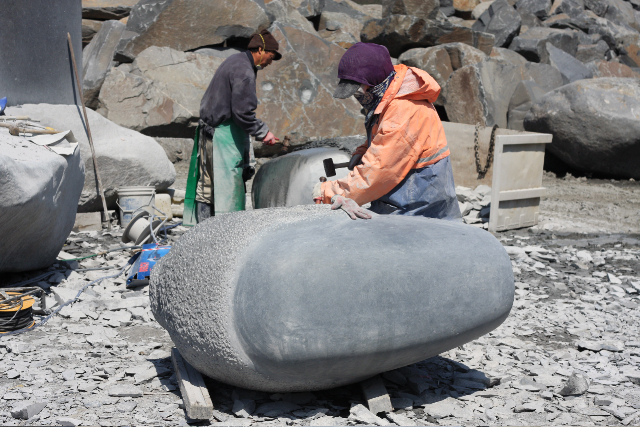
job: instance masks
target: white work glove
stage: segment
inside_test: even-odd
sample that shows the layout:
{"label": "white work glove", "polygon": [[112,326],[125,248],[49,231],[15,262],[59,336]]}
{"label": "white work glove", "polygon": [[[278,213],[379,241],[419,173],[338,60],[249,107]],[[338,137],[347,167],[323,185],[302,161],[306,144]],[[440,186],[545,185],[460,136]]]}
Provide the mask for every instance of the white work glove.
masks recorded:
{"label": "white work glove", "polygon": [[263,144],[268,145],[274,145],[275,143],[280,141],[278,137],[277,139],[274,134],[270,131],[269,130],[267,134],[262,141]]}
{"label": "white work glove", "polygon": [[322,203],[322,191],[321,187],[322,183],[318,182],[313,188],[312,197],[315,203],[318,204]]}
{"label": "white work glove", "polygon": [[344,211],[354,220],[358,218],[365,219],[371,219],[372,217],[367,211],[359,206],[353,199],[347,198],[343,196],[336,195],[331,198],[332,205],[331,208],[332,210],[341,209]]}

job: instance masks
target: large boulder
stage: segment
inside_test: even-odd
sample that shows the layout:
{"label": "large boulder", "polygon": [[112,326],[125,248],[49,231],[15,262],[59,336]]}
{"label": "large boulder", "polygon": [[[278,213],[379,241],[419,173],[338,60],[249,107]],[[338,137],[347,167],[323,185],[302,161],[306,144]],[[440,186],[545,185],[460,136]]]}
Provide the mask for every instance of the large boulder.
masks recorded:
{"label": "large boulder", "polygon": [[444,94],[445,102],[445,110],[450,121],[459,123],[474,124],[479,123],[483,126],[492,126],[496,124],[501,127],[507,127],[507,114],[510,100],[517,86],[521,82],[521,77],[516,66],[504,61],[500,61],[492,58],[487,58],[481,62],[460,68],[452,74],[446,86]]}
{"label": "large boulder", "polygon": [[[500,243],[490,233],[461,223],[418,217],[376,215],[370,220],[353,221],[341,210],[334,211],[327,205],[262,209],[217,216],[204,221],[182,236],[152,270],[149,298],[154,317],[167,331],[183,357],[196,369],[211,378],[237,387],[270,392],[294,392],[327,389],[361,381],[374,375],[426,359],[475,339],[498,327],[509,314],[514,299],[514,281],[509,257]],[[354,241],[358,241],[358,260],[346,255]],[[331,272],[323,275],[329,265]]]}
{"label": "large boulder", "polygon": [[216,70],[223,61],[221,57],[192,53],[185,53],[166,47],[157,47],[153,46],[141,53],[132,64],[124,64],[111,69],[104,82],[99,97],[100,105],[99,112],[108,119],[120,125],[152,136],[175,137],[193,137],[199,118],[200,102]]}
{"label": "large boulder", "polygon": [[[121,127],[88,108],[87,112],[102,184],[108,207],[116,210],[116,190],[123,186],[139,186],[144,185],[155,186],[157,191],[167,189],[175,181],[175,170],[161,146],[153,139],[132,130]],[[77,202],[77,212],[102,211],[102,202],[97,192],[95,175],[91,152],[81,112],[78,106],[70,105],[26,104],[20,107],[7,108],[7,114],[16,115],[25,115],[38,120],[43,124],[59,130],[71,130],[79,143],[79,152],[86,171],[86,177],[79,202]]]}
{"label": "large boulder", "polygon": [[[278,157],[263,164],[258,170],[252,184],[252,200],[254,209],[259,209],[273,207],[288,207],[314,204],[312,196],[314,186],[319,182],[319,178],[326,175],[323,164],[323,160],[331,158],[335,164],[349,161],[352,156],[336,148],[323,147],[301,150]],[[330,180],[344,178],[350,171],[346,168],[336,168],[336,176],[326,177]],[[359,137],[359,143],[364,142]]]}
{"label": "large boulder", "polygon": [[382,19],[373,19],[366,22],[362,30],[361,39],[364,42],[380,44],[386,46],[392,56],[396,57],[408,49],[418,47],[429,47],[446,43],[461,42],[477,48],[489,55],[494,43],[494,35],[476,31],[464,26],[454,24],[447,20],[426,20],[406,15],[392,15]]}
{"label": "large boulder", "polygon": [[382,18],[391,16],[392,15],[408,15],[427,20],[434,19],[437,17],[440,6],[440,0],[383,0]]}
{"label": "large boulder", "polygon": [[[398,59],[399,62],[408,66],[421,69],[429,73],[443,89],[454,70],[448,53],[444,45],[425,48],[419,48],[411,49],[403,53]],[[442,97],[439,97],[435,104],[441,104]]]}
{"label": "large boulder", "polygon": [[573,56],[576,53],[579,40],[577,32],[568,30],[540,27],[532,27],[525,33],[514,38],[509,47],[509,49],[513,50],[532,62],[537,62],[548,63],[549,59],[549,55],[546,48],[547,43],[563,50]]}
{"label": "large boulder", "polygon": [[81,159],[80,150],[76,149],[74,154],[66,156],[59,155],[42,146],[28,142],[22,137],[10,136],[7,128],[0,128],[0,214],[0,273],[25,271],[49,267],[54,262],[74,225],[76,211],[84,180],[84,164]]}
{"label": "large boulder", "polygon": [[530,110],[533,104],[543,97],[546,91],[538,85],[534,80],[522,80],[516,88],[508,106],[508,128],[510,129],[523,131],[524,127],[523,123],[526,115]]}
{"label": "large boulder", "polygon": [[628,26],[615,23],[605,18],[596,18],[593,24],[589,28],[589,33],[600,35],[605,42],[609,45],[610,49],[621,51],[632,45],[636,45],[640,44],[640,35],[637,30],[633,29]]}
{"label": "large boulder", "polygon": [[323,11],[320,18],[318,32],[321,37],[342,47],[347,49],[356,43],[360,42],[360,33],[363,25],[361,17],[354,16],[344,13]]}
{"label": "large boulder", "polygon": [[545,93],[555,89],[565,84],[563,76],[558,70],[550,65],[546,64],[528,62],[525,66],[525,75],[524,79],[528,79],[532,80],[543,89]]}
{"label": "large boulder", "polygon": [[121,36],[125,28],[124,24],[115,20],[109,20],[104,23],[99,31],[83,51],[83,92],[84,102],[87,107],[94,109],[98,108],[98,97],[103,83],[108,71],[112,68],[114,55]]}
{"label": "large boulder", "polygon": [[549,64],[558,70],[562,75],[565,83],[569,83],[583,79],[589,79],[593,77],[592,72],[580,61],[562,50],[557,48],[549,43],[545,46],[549,56]]}
{"label": "large boulder", "polygon": [[585,172],[604,174],[617,177],[640,179],[640,90],[640,79],[599,78],[588,80],[581,80],[557,89],[547,94],[534,105],[524,121],[524,126],[527,131],[549,133],[553,134],[553,143],[546,146],[548,150],[572,168]]}
{"label": "large boulder", "polygon": [[127,30],[135,34],[118,48],[119,58],[127,58],[131,61],[140,53],[151,46],[169,47],[176,50],[185,51],[205,46],[219,44],[230,38],[249,38],[253,33],[268,27],[270,22],[262,2],[255,0],[235,0],[231,2],[223,0],[141,0],[132,9],[127,24]]}
{"label": "large boulder", "polygon": [[[309,33],[297,28],[275,23],[271,29],[273,35],[278,40],[283,57],[258,73],[256,85],[259,102],[256,115],[267,124],[272,132],[279,137],[289,136],[293,147],[314,139],[360,134],[363,132],[363,117],[360,113],[361,105],[353,98],[335,99],[332,95],[338,83],[337,68],[345,49],[325,40],[316,34]],[[282,147],[269,147],[259,143],[254,146],[257,157],[278,152]]]}
{"label": "large boulder", "polygon": [[473,25],[472,29],[476,31],[493,34],[495,37],[494,45],[498,47],[508,46],[516,35],[519,33],[521,25],[521,17],[506,0],[495,0]]}
{"label": "large boulder", "polygon": [[[287,25],[297,27],[309,32],[316,32],[312,22],[304,17],[300,12],[299,8],[296,7],[291,0],[273,0],[265,4],[265,9],[270,20],[271,21],[279,21]],[[200,48],[195,52],[199,53]]]}

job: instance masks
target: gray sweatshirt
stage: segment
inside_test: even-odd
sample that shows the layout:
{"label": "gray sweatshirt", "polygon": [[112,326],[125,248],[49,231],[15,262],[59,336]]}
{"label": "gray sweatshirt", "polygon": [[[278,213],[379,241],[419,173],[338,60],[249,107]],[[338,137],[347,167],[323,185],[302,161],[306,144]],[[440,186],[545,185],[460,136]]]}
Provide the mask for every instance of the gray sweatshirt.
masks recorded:
{"label": "gray sweatshirt", "polygon": [[250,50],[232,55],[225,60],[217,70],[201,101],[200,110],[200,119],[204,123],[206,131],[211,134],[214,128],[227,120],[231,119],[248,134],[254,136],[258,140],[263,140],[269,130],[266,124],[256,117],[255,112],[258,102],[256,94],[256,79],[257,71]]}

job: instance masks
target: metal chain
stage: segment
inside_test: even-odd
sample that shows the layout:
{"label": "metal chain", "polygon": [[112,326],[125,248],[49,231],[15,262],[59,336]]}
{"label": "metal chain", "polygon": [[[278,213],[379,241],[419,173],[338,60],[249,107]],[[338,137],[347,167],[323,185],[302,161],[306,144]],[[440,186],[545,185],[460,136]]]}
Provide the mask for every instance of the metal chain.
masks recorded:
{"label": "metal chain", "polygon": [[478,123],[475,128],[474,145],[474,149],[476,169],[479,176],[477,177],[480,179],[484,178],[487,172],[490,167],[493,160],[493,156],[495,141],[496,132],[499,126],[497,124],[493,126],[492,130],[486,162],[484,168],[481,167],[478,148],[479,148],[479,138],[480,124]]}

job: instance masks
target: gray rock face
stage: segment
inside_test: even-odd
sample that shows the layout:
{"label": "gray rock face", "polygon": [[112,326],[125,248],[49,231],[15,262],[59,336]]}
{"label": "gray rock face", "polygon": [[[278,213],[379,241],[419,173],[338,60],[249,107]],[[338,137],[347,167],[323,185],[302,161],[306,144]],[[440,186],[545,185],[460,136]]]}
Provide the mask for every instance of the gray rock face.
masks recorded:
{"label": "gray rock face", "polygon": [[592,61],[599,61],[604,60],[606,54],[609,49],[607,43],[601,40],[596,43],[598,44],[586,45],[579,45],[576,53],[575,58],[584,63],[588,63]]}
{"label": "gray rock face", "polygon": [[507,127],[507,115],[509,103],[515,89],[522,79],[515,66],[506,62],[489,58],[481,62],[460,68],[452,74],[447,84],[444,95],[447,115],[451,121],[459,123],[474,124],[479,123],[484,126],[492,126],[497,123],[500,127]]}
{"label": "gray rock face", "polygon": [[551,9],[552,0],[518,0],[515,5],[516,9],[520,12],[526,12],[530,13],[543,20],[547,18]]}
{"label": "gray rock face", "polygon": [[[514,298],[514,284],[509,257],[496,239],[484,231],[462,224],[416,217],[378,216],[366,221],[352,221],[343,212],[333,211],[326,205],[278,209],[264,209],[219,216],[199,224],[181,238],[153,269],[150,290],[151,309],[155,317],[168,332],[185,359],[201,372],[220,381],[249,389],[274,392],[319,390],[359,381],[376,374],[422,360],[474,339],[497,327],[508,315]],[[349,262],[339,263],[328,260],[343,259],[345,247],[334,240],[336,235],[347,241],[357,236],[362,245],[364,263],[357,268]],[[455,269],[427,269],[426,264],[414,261],[428,255],[434,265],[457,264]],[[265,250],[273,254],[286,254],[286,261],[275,264],[263,255]],[[333,264],[331,275],[317,274],[327,263]],[[415,324],[429,324],[430,328],[416,328]],[[394,284],[392,293],[387,290],[389,282]]]}
{"label": "gray rock face", "polygon": [[[161,146],[152,138],[122,127],[106,119],[92,110],[87,110],[88,117],[95,148],[99,170],[108,207],[116,210],[116,189],[122,186],[152,185],[158,190],[166,189],[175,181],[175,170]],[[10,108],[7,114],[26,115],[40,120],[42,124],[61,130],[71,130],[79,143],[79,152],[86,171],[86,180],[78,179],[78,183],[84,183],[80,200],[77,204],[77,212],[89,212],[102,210],[101,200],[97,193],[92,157],[80,110],[77,106],[39,104]]]}
{"label": "gray rock face", "polygon": [[527,32],[514,38],[509,47],[509,49],[513,50],[532,62],[537,62],[548,63],[548,53],[546,49],[546,44],[549,43],[558,48],[563,50],[571,55],[575,55],[579,41],[576,32],[568,30],[556,29],[541,27],[529,28]]}
{"label": "gray rock face", "polygon": [[549,43],[547,43],[546,48],[549,55],[549,63],[561,73],[565,82],[570,83],[579,80],[592,78],[593,76],[592,72],[581,62],[572,56],[562,50],[557,48]]}
{"label": "gray rock face", "polygon": [[369,20],[364,25],[361,35],[362,42],[381,44],[388,48],[391,56],[396,57],[408,49],[418,47],[429,47],[446,43],[461,42],[479,49],[489,55],[494,42],[494,36],[490,34],[476,31],[470,28],[454,24],[448,21],[438,20],[427,20],[405,15],[392,15],[385,18]]}
{"label": "gray rock face", "polygon": [[506,0],[495,0],[473,25],[472,30],[493,34],[495,37],[494,45],[498,47],[508,46],[520,30],[521,22],[521,17]]}
{"label": "gray rock face", "polygon": [[60,104],[80,104],[67,41],[67,33],[71,35],[75,57],[79,68],[82,64],[81,3],[77,0],[62,0],[53,2],[46,0],[35,0],[27,6],[22,0],[7,0],[2,3],[2,13],[0,13],[0,38],[3,42],[2,51],[2,61],[5,65],[0,67],[0,85],[2,89],[0,97],[7,97],[9,105],[46,102]]}
{"label": "gray rock face", "polygon": [[510,129],[524,131],[524,127],[523,122],[526,115],[530,110],[533,104],[541,98],[545,94],[545,90],[532,80],[524,80],[519,83],[510,101],[508,109],[508,128]]}
{"label": "gray rock face", "polygon": [[[334,148],[314,148],[294,152],[274,159],[261,166],[254,179],[252,187],[252,195],[253,205],[255,209],[275,207],[288,207],[313,204],[312,191],[321,176],[326,176],[323,165],[323,159],[332,158],[335,163],[349,162],[350,158],[346,153]],[[327,178],[331,181],[346,176],[349,172],[347,168],[336,169],[336,176]]]}
{"label": "gray rock face", "polygon": [[132,8],[139,0],[82,0],[82,19],[103,20],[119,20],[128,16]]}
{"label": "gray rock face", "polygon": [[124,45],[119,48],[119,54],[132,61],[138,54],[151,46],[165,46],[182,52],[200,47],[222,43],[230,37],[249,37],[256,32],[269,26],[269,19],[262,5],[253,0],[240,0],[232,2],[216,0],[142,0],[132,8],[127,25],[127,30],[137,34]]}
{"label": "gray rock face", "polygon": [[640,155],[640,84],[638,79],[610,78],[601,78],[590,80],[581,80],[557,89],[547,94],[532,107],[531,111],[525,118],[524,126],[526,130],[554,134],[553,143],[548,145],[547,149],[573,168],[587,172],[607,174],[624,178],[640,179],[640,165],[637,160]]}
{"label": "gray rock face", "polygon": [[383,3],[382,18],[394,15],[408,15],[427,20],[434,19],[437,17],[439,9],[441,5],[439,0],[384,0]]}
{"label": "gray rock face", "polygon": [[582,13],[585,7],[583,0],[554,0],[553,4],[550,11],[550,15],[559,14],[564,13],[571,17],[575,17]]}
{"label": "gray rock face", "polygon": [[548,64],[534,63],[528,62],[525,66],[526,73],[529,77],[532,80],[543,89],[545,93],[564,85],[564,80],[562,74],[555,68]]}
{"label": "gray rock face", "polygon": [[584,0],[585,7],[592,11],[597,15],[599,16],[603,16],[606,12],[608,8],[608,6],[607,2],[599,0]]}
{"label": "gray rock face", "polygon": [[574,373],[568,378],[567,382],[563,388],[559,392],[560,395],[565,396],[578,396],[586,393],[589,387],[589,383],[586,377],[582,374],[578,373]]}
{"label": "gray rock face", "polygon": [[[428,48],[419,48],[411,49],[402,54],[398,59],[399,62],[405,65],[418,68],[428,72],[438,83],[442,89],[444,88],[453,70],[449,54],[446,49],[441,45]],[[439,97],[435,104],[441,104],[443,98]]]}
{"label": "gray rock face", "polygon": [[360,33],[363,25],[362,20],[345,13],[331,12],[323,11],[320,19],[318,31],[321,37],[342,47],[347,49],[357,42],[360,42]]}
{"label": "gray rock face", "polygon": [[[274,0],[264,5],[265,9],[270,21],[278,21],[294,27],[297,27],[306,31],[311,32],[315,31],[313,24],[300,13],[299,8],[296,8],[292,1],[286,0]],[[200,50],[211,50],[210,49],[205,49],[200,49],[195,53],[201,53]],[[359,37],[359,31],[362,25],[360,21],[360,26],[357,32]]]}
{"label": "gray rock face", "polygon": [[[1,129],[0,134],[0,212],[0,232],[3,237],[0,241],[0,272],[17,272],[45,268],[53,264],[74,225],[77,204],[81,193],[84,180],[84,165],[81,160],[80,150],[76,149],[73,155],[61,156],[43,147],[27,142],[23,138],[9,135],[8,129]],[[9,112],[18,108],[8,108]]]}
{"label": "gray rock face", "polygon": [[193,138],[198,119],[201,100],[215,72],[222,62],[222,58],[200,54],[179,52],[167,47],[157,47],[153,46],[141,53],[132,64],[124,64],[112,69],[105,78],[99,98],[100,104],[99,112],[108,119],[122,126],[154,136]]}
{"label": "gray rock face", "polygon": [[125,27],[123,23],[113,20],[105,22],[102,27],[83,51],[83,90],[84,102],[86,106],[95,110],[98,106],[98,96],[107,73],[111,69],[115,52],[120,39]]}
{"label": "gray rock face", "polygon": [[82,43],[83,49],[88,45],[95,35],[100,29],[103,23],[102,21],[91,20],[83,19],[82,22]]}

